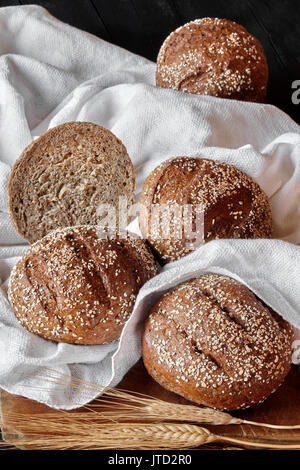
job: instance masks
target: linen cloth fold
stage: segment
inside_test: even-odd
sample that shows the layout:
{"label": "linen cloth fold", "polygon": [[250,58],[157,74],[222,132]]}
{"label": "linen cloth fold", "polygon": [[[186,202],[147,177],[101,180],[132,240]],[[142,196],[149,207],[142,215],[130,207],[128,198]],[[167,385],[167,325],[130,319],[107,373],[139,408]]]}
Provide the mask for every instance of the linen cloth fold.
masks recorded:
{"label": "linen cloth fold", "polygon": [[[143,321],[153,303],[164,291],[184,280],[209,271],[227,274],[243,282],[267,304],[293,324],[295,328],[300,328],[300,147],[300,127],[285,114],[273,106],[185,94],[155,87],[155,64],[120,48],[57,20],[37,5],[0,8],[0,306],[0,387],[10,392],[28,397],[58,408],[71,409],[85,404],[98,394],[97,390],[82,390],[43,379],[49,369],[68,383],[73,376],[102,386],[116,385],[141,355],[141,331]],[[224,240],[212,241],[186,257],[164,267],[159,275],[148,282],[139,293],[132,316],[127,323],[119,342],[96,346],[72,345],[47,341],[26,331],[15,318],[7,299],[7,288],[10,271],[29,246],[16,232],[8,214],[7,185],[12,165],[26,146],[35,138],[53,126],[72,120],[95,122],[109,129],[123,141],[134,164],[137,178],[137,197],[144,180],[151,170],[162,161],[173,156],[202,156],[233,164],[256,179],[269,196],[272,205],[275,240]],[[138,233],[137,220],[129,227]]]}

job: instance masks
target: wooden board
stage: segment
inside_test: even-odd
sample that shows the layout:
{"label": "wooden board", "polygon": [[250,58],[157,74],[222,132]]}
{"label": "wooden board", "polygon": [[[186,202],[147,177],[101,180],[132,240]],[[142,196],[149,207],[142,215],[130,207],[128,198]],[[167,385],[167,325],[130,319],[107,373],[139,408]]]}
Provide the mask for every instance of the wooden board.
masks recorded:
{"label": "wooden board", "polygon": [[[300,424],[300,376],[299,369],[295,366],[293,366],[286,380],[282,386],[263,403],[246,410],[233,413],[236,417],[241,417],[248,420],[285,425]],[[30,427],[24,428],[21,422],[16,422],[12,417],[12,413],[18,413],[27,414],[31,416],[37,413],[47,413],[52,409],[44,405],[25,398],[9,394],[6,392],[2,391],[1,396],[1,405],[2,425],[5,439],[8,443],[18,435],[25,435],[31,431]],[[226,426],[206,426],[216,434],[240,438],[250,437],[261,442],[265,442],[271,439],[273,444],[278,442],[278,439],[284,439],[290,443],[299,443],[300,450],[300,430],[275,430],[256,427],[248,425],[228,425]],[[165,390],[159,385],[149,376],[144,367],[141,360],[129,371],[118,387],[121,388],[148,394],[170,402],[183,404],[188,402],[179,396]],[[219,444],[207,446],[212,449],[220,448]],[[90,407],[93,411],[92,403]]]}

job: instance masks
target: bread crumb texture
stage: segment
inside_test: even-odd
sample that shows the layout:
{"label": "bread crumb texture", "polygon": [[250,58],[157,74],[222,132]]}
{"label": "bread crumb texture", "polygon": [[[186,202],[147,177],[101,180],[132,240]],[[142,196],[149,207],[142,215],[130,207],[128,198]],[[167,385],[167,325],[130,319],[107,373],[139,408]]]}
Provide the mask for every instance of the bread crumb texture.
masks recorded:
{"label": "bread crumb texture", "polygon": [[122,142],[108,130],[98,125],[87,122],[68,122],[49,130],[26,148],[13,167],[9,183],[9,202],[11,217],[18,232],[31,243],[41,238],[54,229],[69,226],[90,224],[95,225],[99,223],[97,208],[102,204],[109,204],[117,210],[120,196],[126,197],[129,205],[133,204],[134,200],[135,179],[133,165]]}

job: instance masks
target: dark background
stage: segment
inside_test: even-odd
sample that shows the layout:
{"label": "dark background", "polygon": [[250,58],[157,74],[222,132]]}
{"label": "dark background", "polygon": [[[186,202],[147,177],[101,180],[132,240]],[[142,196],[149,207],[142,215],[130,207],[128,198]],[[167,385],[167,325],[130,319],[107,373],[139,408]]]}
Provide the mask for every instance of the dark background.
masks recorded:
{"label": "dark background", "polygon": [[300,122],[300,105],[293,104],[291,100],[293,80],[300,80],[300,0],[52,0],[48,1],[0,0],[0,6],[21,5],[35,3],[44,7],[52,14],[63,21],[94,34],[108,41],[155,61],[160,45],[169,33],[177,27],[191,20],[206,16],[211,16],[227,18],[240,23],[260,40],[265,50],[269,66],[270,74],[268,93],[266,101],[277,106],[289,114],[295,121]]}

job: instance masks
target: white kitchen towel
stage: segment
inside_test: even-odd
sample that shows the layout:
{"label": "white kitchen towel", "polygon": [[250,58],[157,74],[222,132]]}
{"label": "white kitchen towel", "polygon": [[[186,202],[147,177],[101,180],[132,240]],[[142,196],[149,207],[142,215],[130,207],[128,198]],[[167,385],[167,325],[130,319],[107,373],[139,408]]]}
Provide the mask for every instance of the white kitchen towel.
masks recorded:
{"label": "white kitchen towel", "polygon": [[[43,382],[40,377],[49,368],[66,377],[72,376],[101,385],[115,385],[141,356],[141,326],[150,306],[163,291],[185,279],[207,271],[226,273],[240,280],[296,327],[300,328],[300,176],[300,127],[284,113],[272,106],[184,94],[155,87],[155,64],[93,36],[62,23],[37,6],[0,8],[0,279],[0,388],[43,402],[51,406],[69,409],[82,405],[96,396],[96,391],[84,391]],[[270,197],[273,213],[275,237],[282,240],[221,240],[210,242],[183,259],[165,266],[160,274],[146,284],[140,291],[134,311],[123,332],[121,341],[101,346],[80,346],[46,341],[28,332],[19,325],[10,308],[6,293],[10,271],[27,247],[26,243],[15,231],[9,216],[7,200],[7,183],[12,165],[27,144],[49,128],[70,120],[92,121],[110,129],[124,142],[135,166],[137,177],[137,195],[144,179],[157,164],[167,158],[180,155],[203,156],[233,164],[256,179]],[[138,231],[136,220],[132,224],[132,228]]]}

